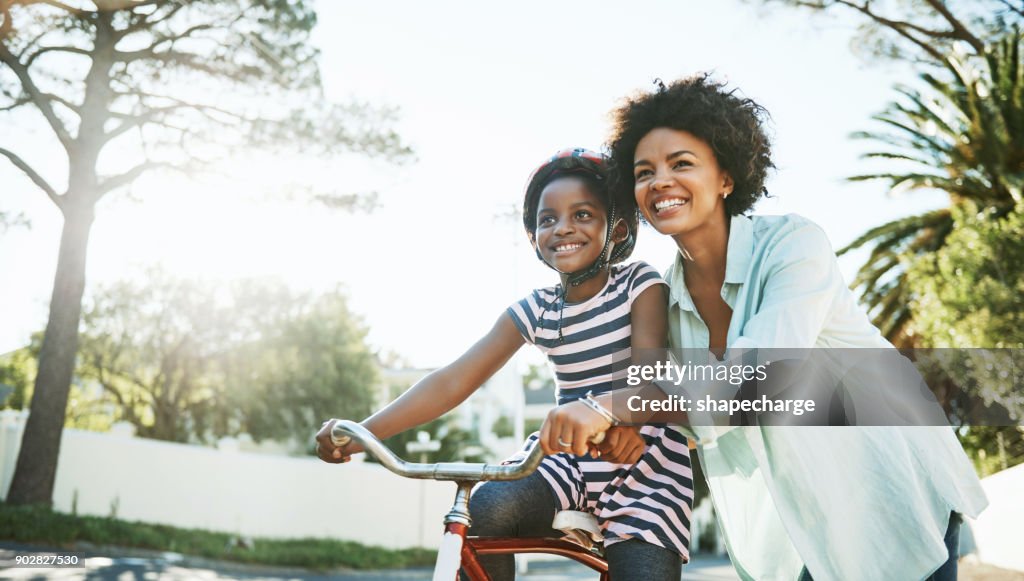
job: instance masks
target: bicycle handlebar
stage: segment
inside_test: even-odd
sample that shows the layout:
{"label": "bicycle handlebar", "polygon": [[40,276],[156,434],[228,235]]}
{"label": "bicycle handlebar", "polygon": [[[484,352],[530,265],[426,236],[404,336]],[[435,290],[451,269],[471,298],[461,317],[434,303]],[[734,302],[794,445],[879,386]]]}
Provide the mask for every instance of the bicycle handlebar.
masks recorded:
{"label": "bicycle handlebar", "polygon": [[536,469],[544,455],[540,446],[535,442],[522,464],[498,465],[483,463],[470,463],[444,462],[431,464],[407,462],[398,457],[367,429],[355,422],[348,420],[337,420],[331,430],[331,440],[337,446],[344,446],[353,438],[362,445],[365,451],[373,456],[386,468],[396,474],[408,478],[447,481],[467,481],[514,480],[526,477]]}

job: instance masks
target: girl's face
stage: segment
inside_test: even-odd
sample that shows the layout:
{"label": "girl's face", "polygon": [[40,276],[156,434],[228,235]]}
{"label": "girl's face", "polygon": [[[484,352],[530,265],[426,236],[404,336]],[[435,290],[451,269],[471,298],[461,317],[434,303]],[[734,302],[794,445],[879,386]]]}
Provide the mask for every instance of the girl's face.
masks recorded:
{"label": "girl's face", "polygon": [[607,214],[603,203],[587,186],[583,180],[570,176],[555,178],[543,189],[539,197],[534,245],[546,262],[561,273],[571,273],[591,266],[599,257],[604,246],[607,229]]}
{"label": "girl's face", "polygon": [[634,156],[635,198],[642,215],[659,233],[675,237],[684,236],[706,226],[720,223],[725,224],[724,194],[732,193],[733,182],[730,176],[720,168],[713,152],[706,142],[686,131],[658,127],[646,134],[638,143]]}

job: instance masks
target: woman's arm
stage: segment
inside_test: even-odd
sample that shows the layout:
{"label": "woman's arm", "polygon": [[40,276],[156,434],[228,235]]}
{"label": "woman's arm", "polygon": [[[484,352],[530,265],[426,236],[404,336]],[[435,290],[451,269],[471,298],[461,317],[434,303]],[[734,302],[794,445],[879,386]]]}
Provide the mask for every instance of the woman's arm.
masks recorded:
{"label": "woman's arm", "polygon": [[[379,438],[384,439],[439,417],[462,402],[503,366],[522,345],[524,340],[508,313],[503,313],[489,332],[454,362],[427,375],[399,397],[360,423]],[[318,454],[322,460],[334,463],[343,462],[352,454],[363,450],[353,442],[342,449],[333,445],[330,440],[330,432],[333,422],[327,422],[317,434]]]}

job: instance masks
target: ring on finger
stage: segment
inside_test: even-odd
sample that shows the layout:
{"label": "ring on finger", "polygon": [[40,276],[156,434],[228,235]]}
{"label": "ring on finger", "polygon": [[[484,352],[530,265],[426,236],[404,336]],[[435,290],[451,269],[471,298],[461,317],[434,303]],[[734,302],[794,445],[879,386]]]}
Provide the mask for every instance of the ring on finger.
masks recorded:
{"label": "ring on finger", "polygon": [[557,440],[560,445],[565,448],[571,447],[572,446],[572,442],[567,442],[563,441],[560,437]]}

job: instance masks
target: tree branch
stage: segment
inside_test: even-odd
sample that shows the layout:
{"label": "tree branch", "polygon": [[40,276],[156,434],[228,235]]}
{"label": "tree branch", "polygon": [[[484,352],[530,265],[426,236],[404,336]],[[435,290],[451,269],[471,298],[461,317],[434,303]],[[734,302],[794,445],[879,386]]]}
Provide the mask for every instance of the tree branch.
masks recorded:
{"label": "tree branch", "polygon": [[0,24],[0,42],[10,33],[13,28],[12,18],[10,12],[10,2],[5,2],[1,13],[4,21]]}
{"label": "tree branch", "polygon": [[943,54],[933,47],[909,33],[905,28],[909,28],[917,30],[925,34],[929,34],[918,27],[905,22],[896,21],[885,18],[871,11],[868,3],[860,5],[844,0],[837,0],[837,3],[848,7],[858,11],[867,16],[876,22],[894,31],[923,50],[938,62],[944,62],[944,58]]}
{"label": "tree branch", "polygon": [[0,112],[10,111],[31,102],[31,100],[27,98],[21,98],[15,100],[11,105],[0,107]]}
{"label": "tree branch", "polygon": [[158,168],[162,168],[179,169],[174,164],[163,162],[158,162],[148,161],[138,165],[123,173],[112,176],[102,180],[98,185],[96,189],[98,198],[115,189],[130,184],[146,172]]}
{"label": "tree branch", "polygon": [[168,108],[153,109],[141,115],[123,115],[116,113],[110,113],[114,117],[125,119],[122,123],[115,128],[104,135],[104,143],[111,141],[117,137],[133,129],[155,121],[156,117],[162,113],[169,112],[177,107],[166,107]]}
{"label": "tree branch", "polygon": [[37,106],[48,122],[66,151],[70,151],[73,145],[73,140],[64,124],[55,113],[48,97],[37,87],[29,74],[28,69],[16,58],[10,52],[4,43],[0,43],[0,61],[10,67],[18,78],[25,92]]}
{"label": "tree branch", "polygon": [[977,55],[984,55],[985,51],[985,47],[984,43],[970,32],[949,10],[941,0],[926,0],[927,3],[935,10],[950,24],[958,39],[962,40],[970,44],[975,51]]}
{"label": "tree branch", "polygon": [[16,0],[12,3],[27,6],[37,4],[42,4],[54,7],[76,15],[82,14],[88,11],[70,6],[57,0]]}
{"label": "tree branch", "polygon": [[62,199],[55,190],[44,178],[16,154],[4,148],[0,148],[0,155],[6,156],[14,165],[20,169],[40,188],[44,191],[51,200],[56,204],[58,208],[63,209],[62,204]]}
{"label": "tree branch", "polygon": [[150,20],[150,17],[156,14],[162,6],[158,6],[156,10],[151,14],[141,15],[139,21],[118,32],[116,35],[118,41],[131,34],[148,28],[150,29],[162,23],[167,21],[171,18],[186,5],[186,2],[179,0],[174,0],[167,2],[164,0],[150,0],[152,1],[137,2],[130,8],[133,10],[143,6],[164,4],[165,5],[171,5],[171,9],[164,15],[154,20]]}
{"label": "tree branch", "polygon": [[1016,14],[1020,16],[1024,17],[1024,3],[1022,3],[1021,7],[1017,7],[1011,4],[1010,0],[999,0],[1007,9]]}
{"label": "tree branch", "polygon": [[77,54],[87,56],[91,58],[92,54],[87,50],[75,47],[57,46],[46,46],[48,47],[43,47],[29,56],[24,65],[26,69],[30,69],[36,58],[48,52],[56,51]]}

